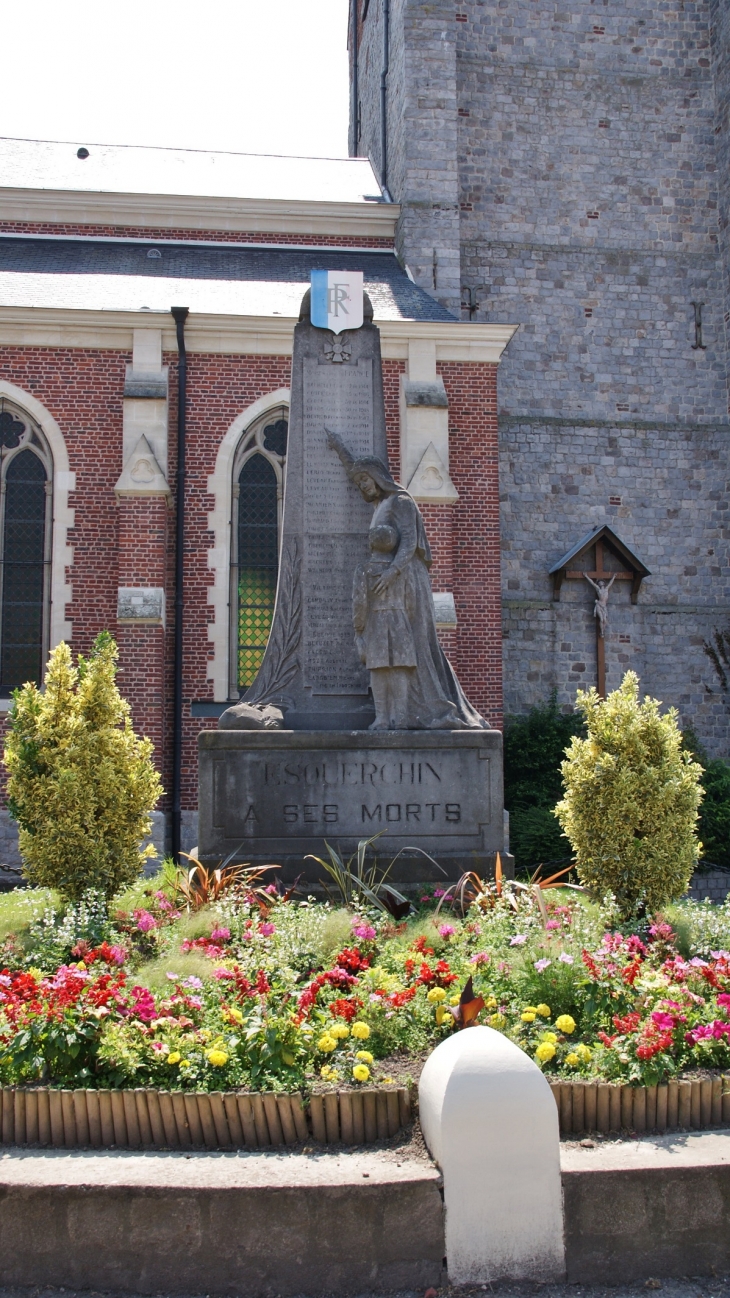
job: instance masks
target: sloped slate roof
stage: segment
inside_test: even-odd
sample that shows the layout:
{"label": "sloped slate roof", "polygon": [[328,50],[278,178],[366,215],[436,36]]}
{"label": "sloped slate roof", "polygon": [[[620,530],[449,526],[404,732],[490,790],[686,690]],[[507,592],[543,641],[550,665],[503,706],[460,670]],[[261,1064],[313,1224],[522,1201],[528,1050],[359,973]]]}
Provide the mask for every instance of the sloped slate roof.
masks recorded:
{"label": "sloped slate roof", "polygon": [[608,525],[599,525],[594,528],[569,549],[548,571],[549,575],[553,575],[566,568],[572,561],[599,539],[604,539],[615,548],[619,555],[634,571],[642,576],[651,576],[650,571],[635,554]]}
{"label": "sloped slate roof", "polygon": [[[81,138],[75,142],[39,141],[0,137],[0,173],[3,188],[108,193],[364,203],[382,196],[369,160],[362,158],[303,158],[287,156],[209,152],[200,150],[93,144]],[[89,149],[87,158],[78,158],[79,147]]]}
{"label": "sloped slate roof", "polygon": [[[188,305],[193,313],[296,317],[313,268],[362,270],[376,319],[444,321],[455,317],[408,278],[394,255],[386,252],[307,250],[259,245],[240,246],[196,245],[177,242],[94,240],[0,236],[0,305],[96,310],[169,310],[171,304]],[[148,257],[148,251],[159,252],[159,256]]]}

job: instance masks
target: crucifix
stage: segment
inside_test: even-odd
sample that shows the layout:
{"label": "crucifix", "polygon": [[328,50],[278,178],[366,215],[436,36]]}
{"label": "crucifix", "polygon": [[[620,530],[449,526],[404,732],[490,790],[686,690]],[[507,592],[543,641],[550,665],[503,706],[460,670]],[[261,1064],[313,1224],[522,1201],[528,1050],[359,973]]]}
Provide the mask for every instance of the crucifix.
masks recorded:
{"label": "crucifix", "polygon": [[[605,633],[608,617],[608,594],[615,581],[631,581],[631,603],[636,605],[642,580],[652,574],[638,557],[607,524],[595,528],[574,545],[548,570],[553,579],[553,599],[559,602],[561,585],[564,579],[587,580],[595,591],[594,616],[596,627],[597,690],[602,698],[606,698]],[[605,545],[622,566],[617,572],[606,569],[604,561]],[[595,550],[595,569],[581,569],[577,566],[591,550]]]}
{"label": "crucifix", "polygon": [[565,570],[563,576],[568,579],[588,580],[597,594],[594,606],[596,634],[597,692],[604,699],[606,695],[605,638],[605,633],[608,617],[607,607],[608,593],[615,580],[634,582],[637,589],[641,579],[635,571],[609,571],[604,566],[604,547],[602,539],[596,539],[595,544],[595,570]]}

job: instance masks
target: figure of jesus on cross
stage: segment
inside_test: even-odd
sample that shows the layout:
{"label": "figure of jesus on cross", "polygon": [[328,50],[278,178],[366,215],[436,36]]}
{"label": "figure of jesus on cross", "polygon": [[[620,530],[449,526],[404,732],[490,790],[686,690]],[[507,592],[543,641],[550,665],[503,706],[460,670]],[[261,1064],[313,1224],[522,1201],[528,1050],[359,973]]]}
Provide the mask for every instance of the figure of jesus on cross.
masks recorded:
{"label": "figure of jesus on cross", "polygon": [[597,597],[594,603],[594,616],[597,620],[597,632],[601,639],[605,638],[605,632],[608,621],[608,593],[617,575],[615,572],[608,583],[602,580],[595,582],[590,575],[586,572],[584,576],[597,593]]}

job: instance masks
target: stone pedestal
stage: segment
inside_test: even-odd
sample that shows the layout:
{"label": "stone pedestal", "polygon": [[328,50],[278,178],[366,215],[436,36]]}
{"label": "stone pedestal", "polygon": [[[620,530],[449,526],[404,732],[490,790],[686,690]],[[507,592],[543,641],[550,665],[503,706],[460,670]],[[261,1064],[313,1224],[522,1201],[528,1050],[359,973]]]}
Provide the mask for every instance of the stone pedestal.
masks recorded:
{"label": "stone pedestal", "polygon": [[[214,866],[235,849],[237,861],[281,864],[281,878],[292,879],[304,870],[310,883],[319,879],[318,866],[302,859],[309,853],[325,856],[325,838],[348,856],[361,840],[385,831],[375,848],[383,866],[403,848],[420,848],[434,857],[453,880],[472,868],[482,875],[493,872],[495,855],[504,849],[502,737],[497,730],[360,732],[223,730],[199,734],[199,849],[201,861]],[[423,855],[404,851],[389,878],[406,884],[445,878]]]}

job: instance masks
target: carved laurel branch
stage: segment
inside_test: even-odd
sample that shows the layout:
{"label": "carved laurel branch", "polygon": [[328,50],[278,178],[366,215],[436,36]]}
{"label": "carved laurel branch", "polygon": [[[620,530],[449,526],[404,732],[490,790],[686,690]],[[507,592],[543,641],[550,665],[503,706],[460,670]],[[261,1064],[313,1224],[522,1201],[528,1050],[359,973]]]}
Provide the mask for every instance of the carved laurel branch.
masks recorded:
{"label": "carved laurel branch", "polygon": [[298,670],[299,664],[298,652],[302,629],[302,605],[299,554],[297,538],[291,538],[286,544],[282,552],[278,596],[273,629],[261,669],[252,688],[245,697],[248,703],[270,703],[279,698]]}

